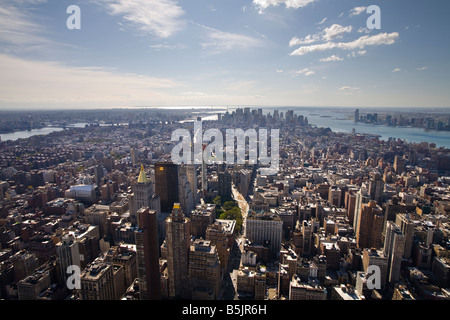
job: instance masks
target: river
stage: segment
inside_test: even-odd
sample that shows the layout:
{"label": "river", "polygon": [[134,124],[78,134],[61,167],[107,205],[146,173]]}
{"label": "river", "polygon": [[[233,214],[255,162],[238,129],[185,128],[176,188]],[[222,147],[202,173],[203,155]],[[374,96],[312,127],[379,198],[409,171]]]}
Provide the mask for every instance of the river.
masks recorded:
{"label": "river", "polygon": [[324,110],[316,110],[318,109],[306,111],[303,115],[307,117],[309,124],[315,125],[319,127],[329,127],[332,131],[337,132],[351,133],[354,128],[356,133],[361,133],[379,135],[381,140],[387,140],[390,138],[398,138],[407,142],[411,142],[420,143],[420,142],[435,143],[437,147],[441,147],[450,148],[450,131],[433,131],[435,130],[426,131],[422,128],[412,127],[394,127],[383,125],[378,125],[362,123],[361,122],[355,123],[353,119],[354,110],[350,110],[339,112],[332,112]]}
{"label": "river", "polygon": [[[274,108],[264,107],[262,113],[269,113],[273,114],[273,110],[278,109],[281,113],[290,110],[294,110],[295,114],[307,116],[309,124],[321,127],[328,127],[333,131],[338,132],[351,133],[354,128],[356,133],[361,133],[379,135],[381,140],[387,140],[390,138],[399,138],[408,142],[419,142],[435,143],[437,147],[441,147],[450,148],[450,131],[426,131],[422,128],[408,127],[390,127],[383,125],[376,125],[361,123],[356,123],[353,121],[354,109],[346,108],[339,109],[298,107],[286,107]],[[65,129],[58,127],[47,127],[40,129],[34,129],[30,131],[19,131],[0,135],[1,141],[12,140],[16,140],[20,138],[28,138],[35,135],[44,135],[56,131],[60,131]],[[203,111],[200,115],[203,120],[217,120],[217,113],[225,113],[227,108],[217,109],[212,108],[211,110]],[[70,125],[70,127],[84,127],[87,123],[78,123]],[[229,108],[228,111],[231,112],[237,108]],[[195,121],[192,119],[188,119],[184,121]],[[250,109],[257,109],[257,107],[253,107]]]}
{"label": "river", "polygon": [[[23,139],[29,138],[33,136],[40,135],[46,135],[51,133],[65,130],[64,128],[60,127],[52,127],[48,126],[50,127],[46,127],[39,129],[26,130],[13,132],[12,133],[0,134],[0,141],[6,141],[10,140],[15,141],[22,138]],[[82,128],[90,124],[86,123],[73,123],[75,124],[70,124],[65,127],[67,128]],[[109,124],[100,124],[100,126],[109,126]]]}
{"label": "river", "polygon": [[45,128],[20,131],[12,132],[13,133],[0,134],[1,141],[5,141],[10,140],[15,141],[21,138],[29,138],[36,135],[45,135],[49,134],[53,132],[65,130],[63,128],[57,127],[43,127]]}

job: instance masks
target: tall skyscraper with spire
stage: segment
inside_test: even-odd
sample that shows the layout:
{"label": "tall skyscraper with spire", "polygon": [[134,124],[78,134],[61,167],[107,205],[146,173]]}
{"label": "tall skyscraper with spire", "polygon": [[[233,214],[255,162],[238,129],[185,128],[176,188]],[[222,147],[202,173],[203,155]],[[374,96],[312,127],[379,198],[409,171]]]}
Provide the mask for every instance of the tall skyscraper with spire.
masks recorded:
{"label": "tall skyscraper with spire", "polygon": [[140,172],[136,182],[132,185],[133,195],[133,208],[130,212],[132,222],[137,225],[137,211],[143,207],[147,207],[151,210],[155,210],[158,216],[161,211],[159,196],[155,194],[155,191],[152,182],[148,178],[145,172],[143,164],[141,167]]}
{"label": "tall skyscraper with spire", "polygon": [[191,295],[189,283],[189,266],[190,234],[190,219],[184,216],[179,203],[174,203],[171,215],[166,220],[166,237],[167,257],[168,279],[168,289],[170,298],[190,299]]}

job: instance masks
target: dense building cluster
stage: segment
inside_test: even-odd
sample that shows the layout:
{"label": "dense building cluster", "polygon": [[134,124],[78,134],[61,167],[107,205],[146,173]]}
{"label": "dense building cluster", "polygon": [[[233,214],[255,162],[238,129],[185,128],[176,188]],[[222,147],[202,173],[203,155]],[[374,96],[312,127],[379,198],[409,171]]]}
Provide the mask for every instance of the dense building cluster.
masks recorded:
{"label": "dense building cluster", "polygon": [[361,114],[361,110],[357,109],[355,110],[354,121],[355,123],[360,122],[368,124],[391,126],[423,128],[425,130],[446,131],[450,131],[450,117],[445,113],[432,114],[420,112],[411,112],[406,115],[400,112],[381,112],[383,113],[376,112]]}
{"label": "dense building cluster", "polygon": [[[226,299],[287,300],[450,299],[450,151],[427,143],[406,143],[398,139],[383,140],[371,135],[337,133],[310,125],[307,118],[290,110],[265,113],[261,109],[239,108],[233,111],[219,114],[217,120],[203,121],[203,129],[279,129],[279,168],[275,175],[262,175],[260,163],[175,164],[171,160],[171,151],[177,142],[171,140],[172,131],[181,128],[193,130],[194,122],[149,115],[131,120],[115,118],[109,125],[92,124],[25,139],[0,142],[0,298],[14,300],[114,300],[177,299],[210,300]],[[221,219],[219,214],[233,202],[239,207],[237,219]],[[379,287],[373,288],[370,284],[372,266],[379,269]],[[185,119],[195,119],[196,115],[188,114]],[[247,157],[251,150],[245,147]]]}

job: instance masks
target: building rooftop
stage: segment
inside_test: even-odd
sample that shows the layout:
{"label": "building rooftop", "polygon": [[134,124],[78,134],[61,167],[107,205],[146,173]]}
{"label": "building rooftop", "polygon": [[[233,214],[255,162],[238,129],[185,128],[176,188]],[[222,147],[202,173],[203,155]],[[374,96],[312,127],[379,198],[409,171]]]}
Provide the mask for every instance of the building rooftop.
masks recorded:
{"label": "building rooftop", "polygon": [[223,230],[227,233],[233,233],[236,224],[236,220],[218,219],[216,219],[215,222],[221,225]]}
{"label": "building rooftop", "polygon": [[212,245],[210,240],[196,239],[192,245],[190,246],[191,250],[191,251],[202,252],[208,252],[213,253],[217,250],[216,249],[215,245]]}
{"label": "building rooftop", "polygon": [[81,274],[81,279],[95,281],[101,277],[107,270],[110,265],[105,262],[97,260],[90,264]]}
{"label": "building rooftop", "polygon": [[140,183],[147,183],[148,181],[148,179],[145,172],[144,167],[141,163],[141,167],[137,182]]}
{"label": "building rooftop", "polygon": [[358,292],[353,286],[341,284],[342,285],[334,287],[335,292],[344,300],[362,300]]}

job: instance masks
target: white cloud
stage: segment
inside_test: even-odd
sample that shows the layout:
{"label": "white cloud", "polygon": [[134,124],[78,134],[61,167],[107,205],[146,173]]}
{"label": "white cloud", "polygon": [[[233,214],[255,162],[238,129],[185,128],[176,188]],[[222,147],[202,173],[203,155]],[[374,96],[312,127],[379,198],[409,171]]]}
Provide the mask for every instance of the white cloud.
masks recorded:
{"label": "white cloud", "polygon": [[426,66],[422,66],[424,67],[420,67],[415,70],[419,71],[424,71],[428,69],[428,67]]}
{"label": "white cloud", "polygon": [[195,91],[196,92],[192,91],[187,91],[183,92],[180,92],[180,95],[185,96],[205,96],[206,94],[206,93],[198,91],[199,92]]}
{"label": "white cloud", "polygon": [[295,73],[298,74],[302,74],[306,76],[310,76],[315,74],[315,71],[311,70],[308,68],[304,68],[304,69],[296,71]]}
{"label": "white cloud", "polygon": [[109,103],[117,105],[138,103],[143,101],[152,102],[165,90],[181,86],[170,79],[134,74],[126,74],[99,67],[70,67],[57,62],[45,62],[25,60],[7,55],[0,55],[0,104],[5,105],[9,103],[25,103],[42,104],[51,103]]}
{"label": "white cloud", "polygon": [[344,27],[338,24],[333,24],[333,25],[329,27],[324,29],[323,34],[323,39],[328,41],[342,36],[342,34],[351,32],[352,30],[352,26],[350,26]]}
{"label": "white cloud", "polygon": [[46,0],[15,0],[12,2],[19,4],[32,4],[32,5],[45,3],[48,1]]}
{"label": "white cloud", "polygon": [[176,45],[171,45],[166,42],[165,42],[163,43],[162,43],[151,45],[149,47],[156,50],[167,49],[175,49],[176,47]]}
{"label": "white cloud", "polygon": [[262,11],[270,6],[279,6],[277,5],[283,4],[288,8],[292,8],[296,9],[304,7],[313,2],[317,1],[319,0],[253,0],[253,4],[260,10],[260,14]]}
{"label": "white cloud", "polygon": [[350,16],[352,16],[359,15],[367,10],[367,7],[361,6],[360,7],[356,7],[350,10],[349,13],[350,11]]}
{"label": "white cloud", "polygon": [[327,19],[327,17],[326,17],[318,23],[320,25],[324,23]]}
{"label": "white cloud", "polygon": [[33,17],[28,11],[20,7],[20,8],[8,3],[4,3],[0,8],[0,41],[19,46],[26,45],[31,45],[47,41],[44,38],[38,35],[42,30],[41,26],[33,22]]}
{"label": "white cloud", "polygon": [[249,36],[215,30],[208,33],[207,37],[209,41],[201,43],[201,46],[206,49],[212,49],[211,53],[220,53],[224,51],[228,51],[233,50],[240,48],[248,48],[260,46],[262,45],[262,42],[258,39]]}
{"label": "white cloud", "polygon": [[289,45],[291,47],[298,45],[307,44],[313,43],[319,41],[320,39],[319,35],[307,35],[307,36],[301,39],[296,37],[294,37],[290,40]]}
{"label": "white cloud", "polygon": [[344,86],[339,88],[338,89],[338,94],[345,95],[352,95],[357,92],[359,92],[360,88],[356,87]]}
{"label": "white cloud", "polygon": [[352,90],[359,90],[359,88],[357,87],[356,87],[345,86],[341,87],[338,89],[339,91]]}
{"label": "white cloud", "polygon": [[122,18],[143,33],[154,35],[160,38],[168,38],[183,27],[183,22],[180,17],[184,14],[184,10],[173,0],[100,0],[99,2],[105,6],[108,10],[109,14],[122,16]]}
{"label": "white cloud", "polygon": [[397,67],[395,68],[391,71],[395,73],[396,72],[400,72],[401,70],[401,69]]}
{"label": "white cloud", "polygon": [[339,57],[335,55],[332,55],[332,56],[325,58],[319,60],[322,62],[328,62],[343,61],[344,59]]}
{"label": "white cloud", "polygon": [[151,45],[148,46],[154,51],[169,50],[174,50],[178,49],[179,50],[188,48],[188,46],[179,43],[175,44],[172,44],[166,42],[160,43],[159,43]]}
{"label": "white cloud", "polygon": [[367,34],[371,32],[371,30],[366,27],[361,27],[356,31],[359,33],[363,33]]}
{"label": "white cloud", "polygon": [[18,54],[31,53],[39,55],[52,56],[59,56],[64,55],[67,49],[72,50],[81,48],[69,43],[64,43],[53,40],[49,37],[50,33],[45,26],[38,23],[42,18],[30,5],[44,4],[47,0],[2,0],[0,7],[0,53],[13,54]]}
{"label": "white cloud", "polygon": [[307,46],[303,46],[293,51],[290,55],[304,55],[308,53],[323,51],[334,49],[352,50],[359,49],[363,49],[367,46],[388,45],[393,45],[400,35],[396,32],[391,33],[381,33],[376,35],[370,36],[363,36],[353,41],[349,42],[327,42],[325,43]]}
{"label": "white cloud", "polygon": [[352,31],[352,26],[344,27],[338,24],[333,24],[333,25],[316,34],[312,35],[308,35],[303,38],[294,37],[290,40],[289,45],[291,47],[298,45],[309,44],[319,41],[322,39],[327,41],[331,40],[335,38],[341,38],[344,33],[348,33]]}
{"label": "white cloud", "polygon": [[[238,49],[244,49],[254,47],[258,47],[263,45],[263,41],[260,39],[252,37],[245,35],[227,32],[222,31],[214,28],[203,25],[193,21],[187,20],[187,21],[200,28],[206,31],[206,40],[200,44],[204,49],[209,49],[208,53],[213,54],[221,53],[225,51],[233,50]],[[263,34],[259,34],[261,37],[266,38]]]}
{"label": "white cloud", "polygon": [[354,51],[348,54],[347,53],[347,57],[351,58],[351,57],[355,58],[353,57],[362,56],[364,55],[368,52],[365,50],[360,50],[358,51]]}

